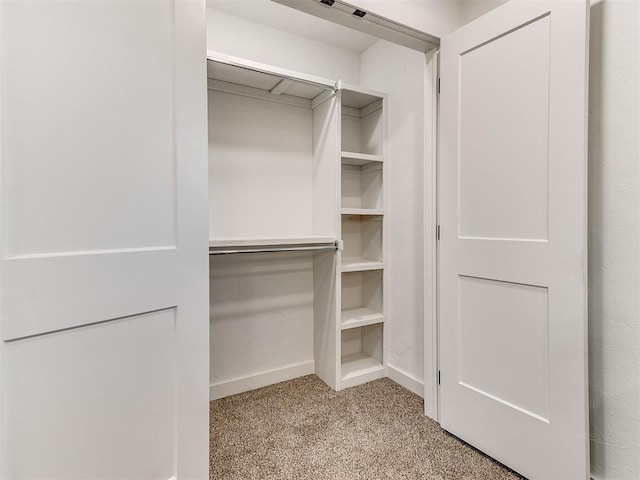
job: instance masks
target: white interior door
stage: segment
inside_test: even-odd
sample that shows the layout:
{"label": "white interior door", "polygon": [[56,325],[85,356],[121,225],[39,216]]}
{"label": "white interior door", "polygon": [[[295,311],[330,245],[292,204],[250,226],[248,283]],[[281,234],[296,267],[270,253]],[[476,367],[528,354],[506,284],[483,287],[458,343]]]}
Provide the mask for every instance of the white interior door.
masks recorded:
{"label": "white interior door", "polygon": [[440,148],[441,196],[440,421],[444,428],[531,479],[584,479],[588,477],[586,347],[586,97],[588,5],[584,0],[546,1],[514,1],[506,4],[443,39],[441,49],[441,141]]}
{"label": "white interior door", "polygon": [[9,1],[0,3],[2,162],[0,333],[0,477],[15,479],[126,479],[208,478],[208,262],[205,1],[55,1]]}

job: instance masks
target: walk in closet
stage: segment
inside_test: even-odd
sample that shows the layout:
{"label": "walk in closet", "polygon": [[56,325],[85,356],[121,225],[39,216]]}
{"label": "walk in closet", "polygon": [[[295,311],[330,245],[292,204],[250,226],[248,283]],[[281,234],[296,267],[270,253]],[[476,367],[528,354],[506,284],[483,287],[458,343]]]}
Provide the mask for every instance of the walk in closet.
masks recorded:
{"label": "walk in closet", "polygon": [[212,399],[314,372],[334,389],[340,389],[384,376],[384,247],[385,243],[384,198],[384,94],[346,85],[339,81],[319,78],[209,51],[208,58],[209,166],[210,235],[211,395]]}
{"label": "walk in closet", "polygon": [[[584,65],[567,61],[567,51],[584,58],[584,26],[576,2],[513,2],[444,39],[437,54],[437,39],[341,2],[275,0],[306,12],[378,36],[347,53],[338,39],[326,36],[329,48],[259,26],[263,16],[224,6],[254,20],[249,23],[224,16],[208,29],[227,54],[247,53],[251,61],[209,53],[209,118],[211,399],[313,373],[337,391],[386,376],[425,398],[425,414],[438,419],[445,429],[534,478],[583,478],[584,450],[576,439],[584,438],[584,392],[578,380],[585,370],[579,359],[584,351],[584,281],[576,262],[584,245],[584,190],[574,174],[584,170],[584,92],[567,85],[584,85]],[[537,455],[511,449],[513,435],[524,435],[548,449]],[[288,30],[281,17],[291,13],[273,5],[271,23]],[[267,66],[271,58],[280,66],[295,64],[305,73]],[[260,52],[244,39],[266,40]],[[236,35],[225,22],[247,29]],[[565,455],[564,444],[575,447]]]}

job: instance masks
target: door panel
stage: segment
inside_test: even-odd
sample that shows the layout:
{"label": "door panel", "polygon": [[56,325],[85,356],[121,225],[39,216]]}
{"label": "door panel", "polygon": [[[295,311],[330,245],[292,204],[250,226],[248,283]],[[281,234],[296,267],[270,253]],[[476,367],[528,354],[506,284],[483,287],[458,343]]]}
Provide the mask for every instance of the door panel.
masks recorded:
{"label": "door panel", "polygon": [[208,478],[208,254],[205,1],[160,0],[141,2],[51,0],[44,2],[4,2],[0,3],[2,162],[0,273],[0,412],[7,421],[0,428],[0,478]]}
{"label": "door panel", "polygon": [[[469,389],[532,416],[548,421],[548,359],[546,353],[548,349],[548,288],[460,275],[458,295],[460,304],[459,319],[459,383]],[[519,359],[515,368],[514,357]]]}
{"label": "door panel", "polygon": [[[65,471],[65,478],[98,478],[122,478],[122,471],[127,472],[128,478],[169,478],[174,475],[175,441],[175,374],[174,332],[176,317],[175,308],[156,312],[11,342],[6,347],[5,358],[9,368],[7,374],[7,422],[8,452],[12,475],[6,478],[21,478],[23,472],[29,471],[31,478],[52,478],[51,471]],[[84,437],[85,442],[68,441]]]}
{"label": "door panel", "polygon": [[4,37],[13,44],[4,51],[3,62],[9,90],[3,101],[4,131],[7,139],[4,169],[7,239],[5,248],[8,256],[152,247],[175,245],[175,134],[173,126],[174,104],[172,1],[163,0],[155,2],[61,2],[8,2],[4,7]]}
{"label": "door panel", "polygon": [[441,194],[440,291],[440,420],[444,428],[531,479],[587,479],[586,284],[586,77],[587,3],[582,0],[559,2],[511,1],[443,39],[441,49],[441,82],[440,179]]}
{"label": "door panel", "polygon": [[547,204],[549,104],[549,37],[550,19],[547,15],[508,34],[459,54],[460,114],[460,212],[459,225],[461,237],[524,239],[547,239]]}

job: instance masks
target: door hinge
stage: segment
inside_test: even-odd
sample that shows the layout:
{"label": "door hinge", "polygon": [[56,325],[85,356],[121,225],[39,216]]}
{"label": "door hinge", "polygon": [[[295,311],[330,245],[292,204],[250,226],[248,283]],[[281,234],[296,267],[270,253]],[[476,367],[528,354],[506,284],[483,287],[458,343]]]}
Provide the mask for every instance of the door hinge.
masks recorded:
{"label": "door hinge", "polygon": [[438,385],[442,384],[441,383],[441,373],[439,369],[438,371]]}
{"label": "door hinge", "polygon": [[437,93],[440,94],[441,92],[441,80],[439,77],[437,80]]}
{"label": "door hinge", "polygon": [[440,225],[437,225],[436,230],[436,238],[439,242],[440,238]]}

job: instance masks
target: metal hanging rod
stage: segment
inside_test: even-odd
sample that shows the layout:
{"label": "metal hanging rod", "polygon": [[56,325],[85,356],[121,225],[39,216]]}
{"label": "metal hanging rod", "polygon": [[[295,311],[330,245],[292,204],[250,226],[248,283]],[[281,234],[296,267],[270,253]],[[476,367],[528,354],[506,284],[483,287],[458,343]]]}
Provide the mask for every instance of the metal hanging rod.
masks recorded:
{"label": "metal hanging rod", "polygon": [[338,248],[337,243],[335,243],[329,245],[325,244],[300,246],[281,246],[283,247],[274,246],[261,248],[231,249],[218,250],[216,249],[210,249],[209,255],[224,255],[246,253],[273,253],[284,252],[307,251],[332,250],[337,250]]}

